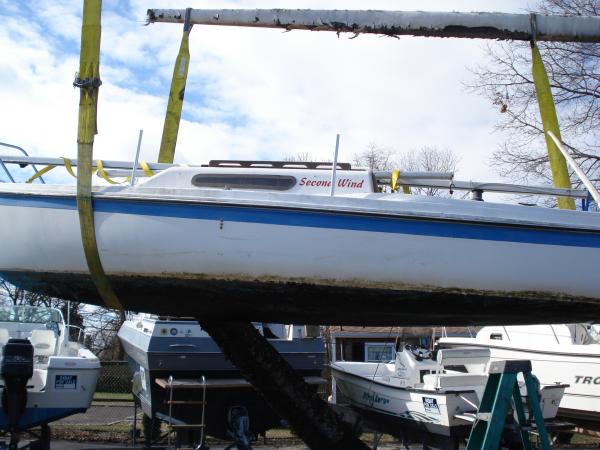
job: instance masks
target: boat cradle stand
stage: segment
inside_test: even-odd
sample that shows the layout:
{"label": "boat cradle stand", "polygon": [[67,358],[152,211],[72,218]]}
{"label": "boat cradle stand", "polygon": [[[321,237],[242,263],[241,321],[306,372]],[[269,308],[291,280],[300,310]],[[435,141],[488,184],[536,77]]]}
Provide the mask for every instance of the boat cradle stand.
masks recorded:
{"label": "boat cradle stand", "polygon": [[223,352],[255,389],[261,393],[276,413],[286,420],[301,439],[313,450],[366,450],[370,448],[358,438],[359,430],[358,424],[344,421],[318,394],[285,360],[250,322],[225,322],[196,317],[199,323],[218,345]]}

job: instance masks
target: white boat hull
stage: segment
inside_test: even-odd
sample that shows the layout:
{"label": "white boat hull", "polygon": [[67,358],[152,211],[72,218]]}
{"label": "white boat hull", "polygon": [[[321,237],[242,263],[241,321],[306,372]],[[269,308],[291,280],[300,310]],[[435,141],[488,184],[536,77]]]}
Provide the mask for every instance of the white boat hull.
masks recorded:
{"label": "white boat hull", "polygon": [[[77,413],[83,413],[90,407],[95,391],[100,368],[99,360],[90,353],[91,358],[87,360],[77,357],[66,357],[56,356],[50,357],[47,368],[35,368],[33,377],[28,384],[26,409],[19,418],[18,425],[19,430],[25,430],[42,424],[46,424]],[[9,420],[4,410],[0,409],[0,429],[8,430]],[[0,384],[3,389],[4,381],[0,378]]]}
{"label": "white boat hull", "polygon": [[490,349],[490,361],[522,359],[530,360],[532,365],[532,372],[539,380],[542,385],[553,385],[557,383],[563,383],[568,385],[560,403],[559,416],[568,418],[577,422],[588,422],[588,427],[600,429],[600,344],[580,345],[557,345],[552,350],[552,344],[529,346],[513,342],[503,342],[495,341],[482,342],[482,340],[471,338],[447,338],[441,340],[440,345],[444,348],[465,346],[474,347],[486,347]]}
{"label": "white boat hull", "polygon": [[[103,265],[120,299],[131,310],[184,315],[199,313],[218,315],[224,298],[230,298],[232,306],[225,312],[244,318],[265,320],[300,319],[308,323],[316,321],[314,315],[305,313],[309,294],[318,294],[329,299],[314,304],[324,313],[340,312],[340,306],[355,303],[357,308],[345,308],[344,323],[441,323],[490,323],[501,320],[510,307],[519,305],[545,320],[564,314],[579,318],[600,312],[600,288],[593,268],[600,266],[600,233],[539,228],[514,224],[480,223],[436,217],[418,211],[419,203],[349,197],[319,198],[312,196],[270,194],[268,200],[258,201],[255,193],[231,193],[228,200],[210,197],[185,201],[162,198],[141,198],[107,194],[95,199],[96,236]],[[17,284],[64,298],[76,298],[101,303],[87,273],[74,196],[8,195],[0,193],[0,237],[4,246],[0,258],[0,275]],[[161,301],[167,294],[183,298],[176,311]],[[369,294],[380,303],[377,308],[361,306]],[[421,318],[422,301],[429,303],[432,314]],[[526,323],[527,315],[522,314],[507,322]],[[398,309],[398,302],[405,306],[401,314],[381,314]],[[280,295],[281,284],[286,284],[286,299]],[[471,308],[487,301],[488,308]],[[455,310],[462,309],[460,317],[451,317]]]}
{"label": "white boat hull", "polygon": [[334,363],[332,367],[332,374],[340,391],[348,400],[352,407],[356,408],[379,427],[384,427],[385,431],[398,435],[409,434],[411,430],[449,437],[467,437],[472,425],[463,420],[455,418],[456,414],[476,411],[472,404],[478,404],[478,396],[474,390],[464,389],[457,389],[453,392],[448,392],[394,387],[352,374],[341,369]]}

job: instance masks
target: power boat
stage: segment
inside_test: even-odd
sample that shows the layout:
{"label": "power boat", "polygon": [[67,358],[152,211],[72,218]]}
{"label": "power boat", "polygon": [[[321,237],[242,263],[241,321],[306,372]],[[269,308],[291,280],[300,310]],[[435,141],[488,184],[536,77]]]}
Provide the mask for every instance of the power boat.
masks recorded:
{"label": "power boat", "polygon": [[531,360],[533,371],[542,385],[551,385],[555,383],[565,383],[569,385],[560,406],[559,415],[585,428],[596,430],[600,430],[600,340],[595,327],[585,324],[559,324],[555,325],[503,326],[483,327],[474,337],[454,337],[442,336],[437,343],[440,348],[457,348],[464,347],[489,349],[491,361],[515,359],[526,359]]}
{"label": "power boat", "polygon": [[[332,171],[321,167],[278,164],[225,164],[211,162],[208,166],[168,167],[134,185],[93,188],[94,218],[100,256],[111,285],[125,309],[167,315],[208,317],[216,319],[320,324],[323,320],[345,324],[400,325],[528,323],[533,319],[547,324],[561,317],[578,322],[600,314],[600,290],[595,270],[600,264],[600,216],[593,213],[386,192],[381,192],[376,171],[340,166],[332,183]],[[75,185],[0,184],[0,239],[4,245],[0,257],[0,276],[19,287],[57,297],[103,304],[88,271],[81,240]]]}
{"label": "power boat", "polygon": [[0,306],[0,350],[2,354],[0,388],[2,392],[2,408],[0,412],[0,430],[9,431],[12,439],[18,439],[18,433],[40,425],[44,427],[49,423],[68,416],[86,411],[91,404],[100,368],[99,359],[80,343],[81,339],[74,341],[69,339],[70,330],[75,327],[66,324],[59,309],[44,307],[22,306]]}
{"label": "power boat", "polygon": [[[202,432],[224,439],[252,441],[251,436],[263,435],[266,430],[280,425],[281,419],[272,410],[260,394],[254,390],[227,358],[209,335],[192,319],[161,317],[145,314],[137,314],[129,317],[119,330],[118,336],[128,357],[131,370],[134,375],[135,394],[146,417],[181,426],[203,423]],[[316,385],[326,383],[321,377],[324,362],[325,346],[318,327],[264,323],[254,323],[255,327],[297,372],[308,382]],[[181,445],[200,444],[203,437],[190,431]],[[248,418],[245,431],[241,429],[232,417],[241,415]]]}
{"label": "power boat", "polygon": [[[423,442],[438,448],[457,448],[461,440],[468,437],[488,378],[486,368],[490,359],[489,350],[476,348],[447,349],[438,351],[435,361],[430,351],[407,345],[397,351],[395,362],[357,362],[337,361],[331,364],[332,375],[345,401],[363,416],[371,428],[397,436],[407,440]],[[540,404],[544,420],[555,418],[566,385],[557,384],[544,387],[540,390]],[[472,368],[472,373],[461,372],[453,369],[466,365]]]}

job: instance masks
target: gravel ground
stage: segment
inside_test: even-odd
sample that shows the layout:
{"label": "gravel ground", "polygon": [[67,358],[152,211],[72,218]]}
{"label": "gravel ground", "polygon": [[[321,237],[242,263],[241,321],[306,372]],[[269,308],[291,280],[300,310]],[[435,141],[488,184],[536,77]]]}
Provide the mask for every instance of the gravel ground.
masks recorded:
{"label": "gravel ground", "polygon": [[[61,425],[74,424],[102,424],[107,425],[118,422],[132,419],[134,412],[133,403],[113,402],[94,402],[87,412],[73,415],[56,422]],[[141,413],[138,409],[140,415]]]}

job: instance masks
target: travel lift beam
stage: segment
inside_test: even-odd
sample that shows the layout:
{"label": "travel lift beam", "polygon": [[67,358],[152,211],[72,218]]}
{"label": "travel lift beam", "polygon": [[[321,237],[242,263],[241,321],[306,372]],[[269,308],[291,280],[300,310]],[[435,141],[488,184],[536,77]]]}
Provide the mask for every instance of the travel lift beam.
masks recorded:
{"label": "travel lift beam", "polygon": [[[500,39],[530,41],[532,37],[532,22],[536,22],[536,40],[541,41],[584,42],[600,42],[600,17],[590,16],[568,16],[495,13],[497,12],[451,12],[352,10],[298,10],[276,9],[191,9],[189,13],[189,23],[195,25],[212,25],[269,28],[277,28],[287,30],[300,30],[366,33],[395,36],[405,35],[431,37]],[[147,14],[147,23],[185,23],[186,10],[174,9],[148,9]]]}

